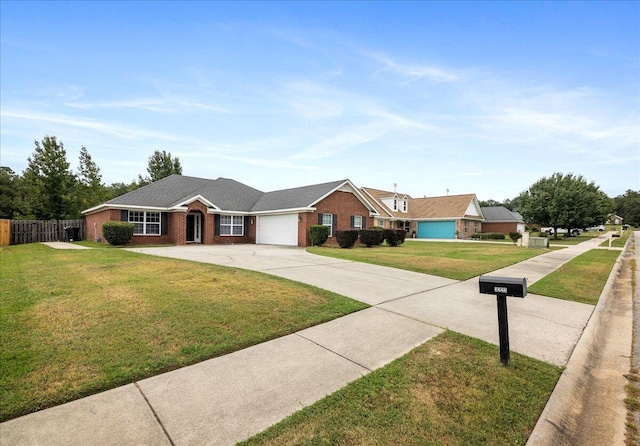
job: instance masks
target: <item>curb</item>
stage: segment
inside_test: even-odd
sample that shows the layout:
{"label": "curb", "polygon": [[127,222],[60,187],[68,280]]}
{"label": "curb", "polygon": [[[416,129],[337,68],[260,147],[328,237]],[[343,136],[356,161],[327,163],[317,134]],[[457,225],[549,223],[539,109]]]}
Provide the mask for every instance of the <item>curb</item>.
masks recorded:
{"label": "curb", "polygon": [[[585,397],[591,389],[590,385],[593,381],[592,369],[587,366],[601,353],[596,349],[596,342],[603,338],[602,329],[606,327],[605,317],[609,318],[608,311],[613,304],[612,299],[616,279],[622,271],[622,257],[629,252],[631,236],[618,257],[605,284],[599,300],[580,338],[573,351],[567,364],[533,430],[526,444],[527,446],[548,445],[573,445],[575,437],[581,429],[578,418],[583,408],[583,402],[588,401]],[[600,435],[606,435],[608,439],[605,443],[592,443],[596,444],[624,444],[626,409],[622,400],[624,395],[620,401],[622,411],[616,410],[620,422],[610,428],[609,432],[601,432]],[[628,327],[622,327],[623,332],[628,333],[629,348],[628,356],[631,352],[631,339],[632,333],[631,320]],[[620,388],[623,392],[626,381],[623,375],[628,372],[628,368],[620,371],[619,376],[621,383]]]}

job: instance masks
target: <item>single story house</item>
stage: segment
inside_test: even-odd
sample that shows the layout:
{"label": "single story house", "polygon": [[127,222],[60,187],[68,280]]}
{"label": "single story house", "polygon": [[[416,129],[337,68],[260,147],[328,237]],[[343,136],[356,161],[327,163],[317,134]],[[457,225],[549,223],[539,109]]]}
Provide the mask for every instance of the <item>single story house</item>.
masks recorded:
{"label": "single story house", "polygon": [[410,237],[429,239],[469,239],[473,233],[481,232],[484,218],[482,211],[475,194],[452,195],[433,197],[414,198],[406,194],[365,187],[360,189],[363,194],[375,207],[378,215],[374,217],[374,225],[386,228],[394,228],[405,229]]}
{"label": "single story house", "polygon": [[127,221],[134,224],[134,235],[131,244],[168,244],[183,245],[191,243],[214,244],[248,243],[305,246],[309,245],[309,229],[311,225],[323,224],[329,226],[331,237],[335,236],[336,230],[371,227],[378,212],[361,191],[348,179],[270,192],[263,192],[231,179],[219,178],[214,180],[179,175],[175,174],[84,211],[88,237],[102,240],[102,225],[109,221]]}
{"label": "single story house", "polygon": [[614,214],[610,214],[607,219],[606,224],[613,225],[622,225],[624,220],[621,216]]}
{"label": "single story house", "polygon": [[494,206],[490,207],[482,207],[481,209],[485,219],[482,226],[484,232],[490,232],[501,233],[507,235],[511,232],[518,232],[522,234],[525,232],[525,223],[522,216],[517,212],[512,211],[502,206]]}

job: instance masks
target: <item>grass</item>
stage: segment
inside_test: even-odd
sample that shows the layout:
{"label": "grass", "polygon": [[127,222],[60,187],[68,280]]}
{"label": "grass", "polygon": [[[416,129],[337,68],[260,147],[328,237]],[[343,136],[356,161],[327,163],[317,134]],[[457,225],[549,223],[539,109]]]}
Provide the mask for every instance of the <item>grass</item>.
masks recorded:
{"label": "grass", "polygon": [[38,244],[3,247],[0,251],[2,294],[0,305],[0,420],[5,420],[240,349],[363,309],[366,305],[320,289],[259,273],[191,262],[146,256],[117,249],[55,250]]}
{"label": "grass", "polygon": [[547,252],[547,249],[529,249],[516,246],[512,244],[497,244],[476,242],[472,243],[438,242],[423,242],[407,240],[403,245],[397,247],[381,246],[369,248],[362,246],[357,246],[351,249],[342,249],[338,247],[320,246],[308,247],[307,252],[331,257],[398,268],[459,280],[464,280],[511,265]]}
{"label": "grass", "polygon": [[598,249],[593,249],[582,254],[527,288],[529,293],[536,294],[584,303],[595,305],[599,298],[616,260],[621,252]]}
{"label": "grass", "polygon": [[446,332],[388,365],[369,374],[311,406],[302,410],[254,437],[239,444],[244,446],[267,445],[464,445],[524,445],[551,393],[561,373],[561,368],[513,353],[510,367],[500,365],[498,347],[452,332]]}

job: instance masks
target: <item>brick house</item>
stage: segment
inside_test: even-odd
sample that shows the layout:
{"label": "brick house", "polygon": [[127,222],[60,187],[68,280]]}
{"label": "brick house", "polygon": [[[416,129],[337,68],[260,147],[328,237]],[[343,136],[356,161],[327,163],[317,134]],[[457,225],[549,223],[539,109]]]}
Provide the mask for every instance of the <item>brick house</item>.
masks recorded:
{"label": "brick house", "polygon": [[127,221],[134,224],[134,235],[131,244],[169,244],[182,245],[190,243],[214,244],[254,243],[299,246],[309,246],[309,229],[311,225],[322,224],[331,227],[329,243],[335,243],[334,237],[337,230],[370,227],[377,213],[376,209],[350,180],[344,180],[264,193],[232,179],[220,178],[214,180],[177,175],[172,175],[85,211],[88,237],[102,240],[102,225],[108,221]]}
{"label": "brick house", "polygon": [[490,207],[481,207],[485,220],[483,223],[483,232],[490,232],[501,233],[507,235],[511,232],[518,232],[522,234],[525,232],[525,223],[522,216],[518,212],[514,212],[502,206],[494,206]]}
{"label": "brick house", "polygon": [[473,233],[482,232],[484,217],[475,194],[452,195],[433,197],[414,198],[406,194],[365,187],[360,189],[363,194],[375,207],[378,213],[374,218],[374,225],[386,228],[405,229],[410,237],[429,239],[469,239]]}

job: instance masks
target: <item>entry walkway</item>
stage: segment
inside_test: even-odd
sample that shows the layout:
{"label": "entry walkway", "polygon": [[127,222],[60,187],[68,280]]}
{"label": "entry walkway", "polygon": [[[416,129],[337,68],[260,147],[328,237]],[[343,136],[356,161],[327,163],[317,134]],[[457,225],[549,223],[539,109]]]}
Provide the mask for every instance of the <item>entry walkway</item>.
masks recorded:
{"label": "entry walkway", "polygon": [[[0,444],[23,445],[229,445],[261,431],[303,407],[311,404],[372,370],[386,364],[448,328],[494,343],[498,340],[495,297],[478,294],[477,278],[462,282],[394,269],[315,256],[297,248],[279,248],[250,245],[220,246],[197,246],[131,249],[139,252],[247,268],[316,285],[373,305],[369,309],[237,352],[0,424]],[[511,349],[558,365],[565,365],[593,311],[593,306],[530,295],[523,299],[509,299]],[[492,273],[496,275],[528,277],[530,285],[572,258],[596,246],[597,241],[590,241],[558,251],[554,251]]]}

